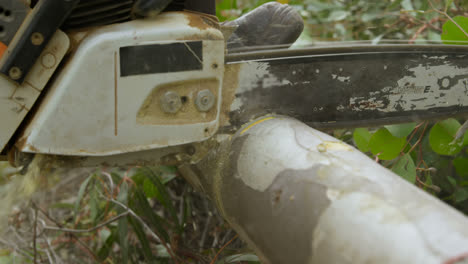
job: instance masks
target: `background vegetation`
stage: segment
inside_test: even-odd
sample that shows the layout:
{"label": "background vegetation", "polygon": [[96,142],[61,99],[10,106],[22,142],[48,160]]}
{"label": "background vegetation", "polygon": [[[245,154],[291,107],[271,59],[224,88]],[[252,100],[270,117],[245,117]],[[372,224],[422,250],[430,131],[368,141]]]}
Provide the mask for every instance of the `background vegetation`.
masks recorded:
{"label": "background vegetation", "polygon": [[[60,183],[47,182],[46,187],[22,207],[15,207],[9,218],[9,227],[0,237],[0,264],[11,263],[258,263],[256,256],[250,252],[218,214],[210,202],[197,193],[178,176],[175,168],[168,167],[152,168],[134,168],[127,170],[103,168],[97,171],[81,170],[70,172],[57,171],[49,173],[60,174]],[[324,41],[352,41],[369,40],[375,43],[388,39],[409,43],[443,42],[449,44],[464,44],[456,41],[468,41],[468,14],[468,2],[456,1],[395,0],[391,1],[337,0],[281,0],[296,7],[304,18],[306,29],[300,39],[299,44],[314,43]],[[468,134],[462,120],[452,118],[435,123],[425,122],[395,125],[376,128],[360,128],[352,130],[339,130],[330,132],[336,137],[356,146],[375,160],[412,183],[468,214]],[[268,1],[260,0],[219,0],[216,13],[221,20],[233,19]],[[0,186],[6,187],[11,180],[22,176],[2,163],[0,178]]]}

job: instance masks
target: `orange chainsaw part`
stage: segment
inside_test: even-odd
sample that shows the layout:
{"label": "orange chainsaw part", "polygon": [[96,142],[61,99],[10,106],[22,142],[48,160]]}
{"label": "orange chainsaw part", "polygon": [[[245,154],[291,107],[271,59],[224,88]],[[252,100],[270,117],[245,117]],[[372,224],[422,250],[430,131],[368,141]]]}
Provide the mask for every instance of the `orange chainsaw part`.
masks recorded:
{"label": "orange chainsaw part", "polygon": [[0,59],[7,48],[7,46],[2,42],[0,42]]}

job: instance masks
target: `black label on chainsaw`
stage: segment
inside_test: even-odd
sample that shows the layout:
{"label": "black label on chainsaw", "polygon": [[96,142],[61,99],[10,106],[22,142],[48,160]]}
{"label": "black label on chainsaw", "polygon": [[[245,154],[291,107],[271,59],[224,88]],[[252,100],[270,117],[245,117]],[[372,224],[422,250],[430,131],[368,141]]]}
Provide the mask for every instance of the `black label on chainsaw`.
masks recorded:
{"label": "black label on chainsaw", "polygon": [[185,42],[166,44],[157,44],[120,47],[120,76],[124,77],[127,76],[149,74],[187,71],[198,70],[202,70],[203,66],[203,56],[202,41],[195,41],[191,42]]}

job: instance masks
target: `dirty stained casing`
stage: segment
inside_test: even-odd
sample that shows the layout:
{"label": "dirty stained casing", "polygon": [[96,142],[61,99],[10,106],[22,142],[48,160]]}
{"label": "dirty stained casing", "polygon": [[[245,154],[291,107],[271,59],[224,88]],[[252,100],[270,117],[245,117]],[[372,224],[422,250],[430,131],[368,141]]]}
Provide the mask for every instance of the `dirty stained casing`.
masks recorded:
{"label": "dirty stained casing", "polygon": [[[60,61],[71,43],[70,53],[62,62],[37,108],[30,114],[32,118],[18,136],[15,146],[21,152],[82,156],[102,156],[171,146],[203,140],[213,135],[218,127],[222,81],[224,69],[224,37],[218,29],[216,19],[210,16],[187,12],[168,12],[151,19],[137,20],[73,32],[66,35],[59,30],[34,66],[36,71],[41,71],[41,76],[34,75],[34,69],[22,86],[18,86],[4,78],[0,80],[6,88],[1,89],[0,119],[7,120],[7,129],[0,129],[0,147],[4,148],[32,106]],[[162,105],[176,103],[176,111],[166,111]],[[168,93],[176,95],[175,102],[170,98],[162,101]],[[46,79],[39,85],[31,85],[41,78]],[[201,107],[200,102],[209,106]],[[56,48],[58,44],[62,49]]]}

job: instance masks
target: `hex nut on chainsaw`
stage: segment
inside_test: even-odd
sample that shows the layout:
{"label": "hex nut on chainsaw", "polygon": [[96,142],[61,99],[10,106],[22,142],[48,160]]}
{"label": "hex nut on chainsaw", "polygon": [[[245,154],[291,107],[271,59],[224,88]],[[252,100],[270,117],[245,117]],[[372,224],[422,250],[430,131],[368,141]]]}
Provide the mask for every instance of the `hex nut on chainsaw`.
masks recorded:
{"label": "hex nut on chainsaw", "polygon": [[17,67],[12,67],[11,69],[10,67],[9,73],[9,77],[14,80],[16,80],[20,79],[22,75],[22,70]]}
{"label": "hex nut on chainsaw", "polygon": [[56,59],[53,53],[47,52],[41,56],[41,62],[42,66],[48,69],[52,68],[54,67],[56,63]]}
{"label": "hex nut on chainsaw", "polygon": [[180,97],[177,93],[172,91],[168,91],[162,96],[160,101],[162,110],[167,113],[176,113],[181,109],[182,105],[182,101]]}
{"label": "hex nut on chainsaw", "polygon": [[36,46],[37,46],[41,45],[44,41],[44,37],[41,33],[37,32],[34,32],[31,36],[31,43]]}
{"label": "hex nut on chainsaw", "polygon": [[206,112],[210,110],[214,105],[215,101],[215,97],[211,91],[207,89],[198,92],[195,102],[197,109],[201,112]]}

